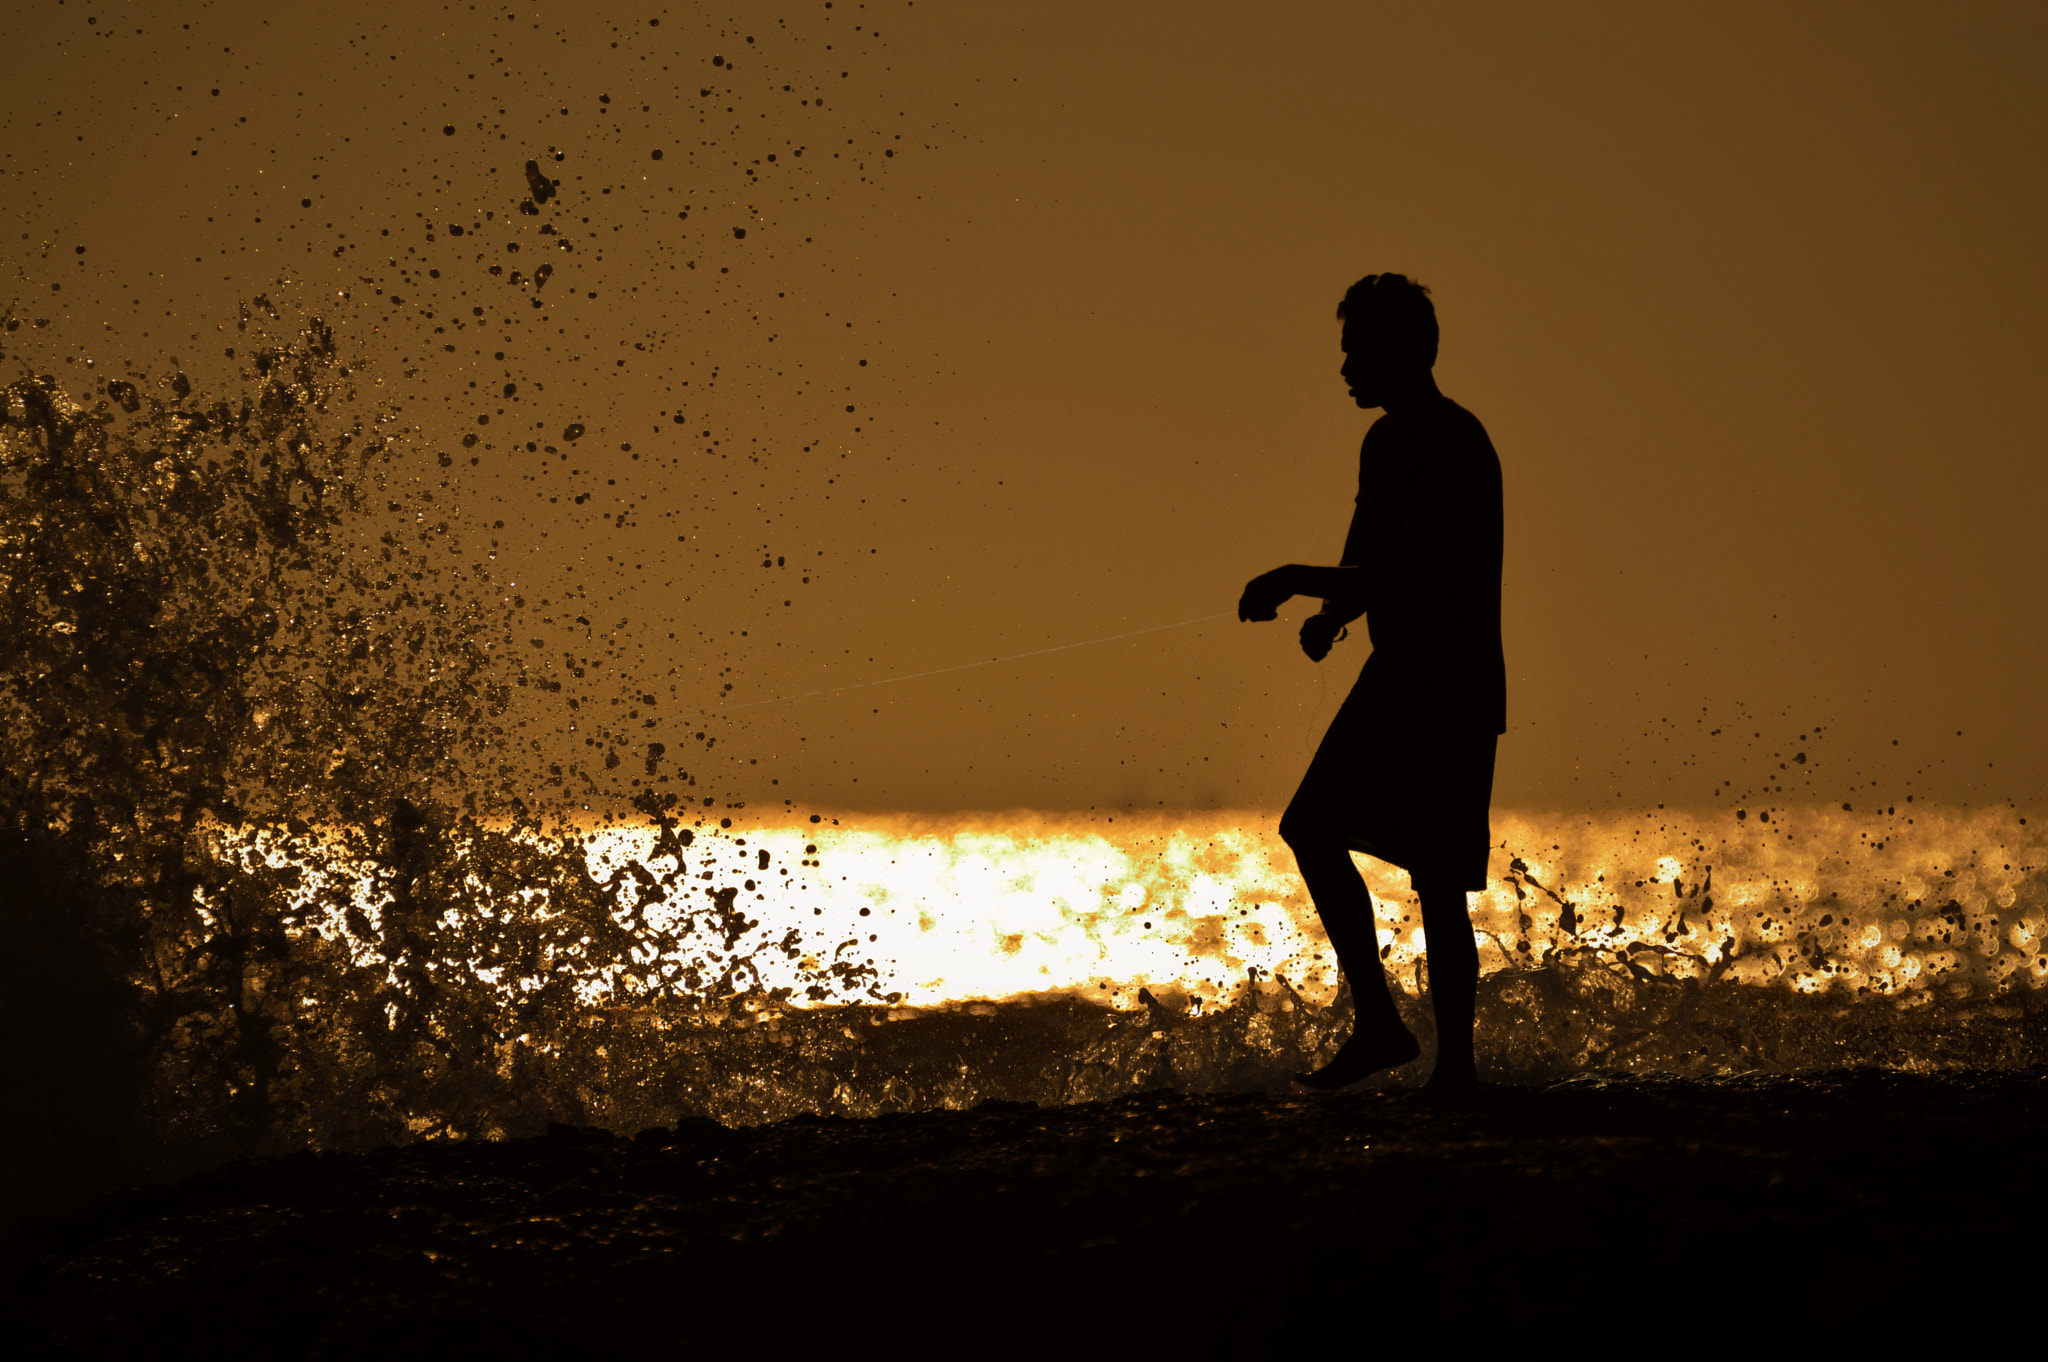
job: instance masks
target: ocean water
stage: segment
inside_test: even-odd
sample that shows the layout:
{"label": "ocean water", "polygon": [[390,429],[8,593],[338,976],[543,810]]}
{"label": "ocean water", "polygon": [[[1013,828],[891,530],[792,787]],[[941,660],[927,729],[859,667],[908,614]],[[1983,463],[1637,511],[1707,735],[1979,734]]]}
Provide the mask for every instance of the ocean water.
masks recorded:
{"label": "ocean water", "polygon": [[[165,1174],[240,1154],[526,1135],[555,1122],[627,1132],[704,1116],[726,1124],[971,1106],[992,1099],[1072,1103],[1150,1089],[1279,1090],[1348,1034],[1349,1004],[1269,811],[831,817],[717,806],[666,748],[605,735],[605,769],[635,761],[633,785],[605,787],[526,759],[513,715],[557,688],[523,642],[525,601],[402,484],[413,450],[323,324],[279,322],[242,351],[239,387],[208,394],[176,372],[141,383],[22,374],[7,386],[0,438],[0,708],[4,979],[7,1091],[34,1118],[12,1133],[17,1205],[50,1186]],[[2040,1064],[2048,904],[2039,821],[2021,811],[1905,804],[1599,814],[1496,810],[1491,882],[1472,904],[1482,963],[1479,1062],[1495,1079],[1537,1082],[1593,1067],[1701,1074],[1855,1066],[2001,1068]],[[1429,1040],[1425,943],[1405,876],[1369,863],[1385,964],[1416,1030]]]}

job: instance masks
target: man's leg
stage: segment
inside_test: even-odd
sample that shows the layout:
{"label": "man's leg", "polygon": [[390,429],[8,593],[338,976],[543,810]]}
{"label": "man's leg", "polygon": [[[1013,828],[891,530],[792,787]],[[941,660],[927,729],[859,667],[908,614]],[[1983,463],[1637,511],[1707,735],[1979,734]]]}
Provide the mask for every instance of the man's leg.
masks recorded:
{"label": "man's leg", "polygon": [[1381,1069],[1407,1062],[1418,1052],[1416,1043],[1401,1021],[1379,960],[1372,900],[1342,838],[1291,806],[1279,828],[1292,850],[1353,997],[1355,1014],[1353,1034],[1330,1064],[1313,1074],[1297,1075],[1299,1081],[1318,1088],[1342,1087]]}
{"label": "man's leg", "polygon": [[1280,835],[1290,846],[1338,961],[1341,973],[1351,986],[1358,1030],[1388,1031],[1402,1026],[1380,964],[1372,898],[1342,839],[1290,807],[1280,822]]}
{"label": "man's leg", "polygon": [[1438,1054],[1431,1082],[1466,1083],[1476,1081],[1473,1036],[1479,963],[1465,891],[1433,885],[1419,885],[1418,891],[1426,938],[1429,982],[1438,1037]]}

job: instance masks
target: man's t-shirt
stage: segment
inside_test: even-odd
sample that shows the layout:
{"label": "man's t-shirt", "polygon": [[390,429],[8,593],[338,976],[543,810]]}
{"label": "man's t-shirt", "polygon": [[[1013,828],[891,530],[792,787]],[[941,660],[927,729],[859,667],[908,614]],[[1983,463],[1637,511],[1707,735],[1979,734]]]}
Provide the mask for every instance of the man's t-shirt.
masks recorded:
{"label": "man's t-shirt", "polygon": [[1506,732],[1505,671],[1500,629],[1503,528],[1502,476],[1497,455],[1479,419],[1447,398],[1384,415],[1370,428],[1362,445],[1357,505],[1341,562],[1366,568],[1362,590],[1373,651],[1358,684],[1387,718],[1496,734]]}

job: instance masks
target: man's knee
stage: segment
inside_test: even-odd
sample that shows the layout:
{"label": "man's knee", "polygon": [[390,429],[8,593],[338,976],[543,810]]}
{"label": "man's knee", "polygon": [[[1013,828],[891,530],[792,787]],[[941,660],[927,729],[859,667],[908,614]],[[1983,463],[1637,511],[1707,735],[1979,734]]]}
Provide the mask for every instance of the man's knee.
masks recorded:
{"label": "man's knee", "polygon": [[1414,884],[1424,925],[1434,936],[1449,932],[1454,936],[1470,929],[1470,909],[1468,893],[1455,885],[1455,881],[1433,883],[1426,880]]}
{"label": "man's knee", "polygon": [[1412,877],[1411,882],[1425,913],[1433,912],[1466,914],[1469,908],[1468,891],[1456,886],[1455,880],[1435,880],[1425,877]]}
{"label": "man's knee", "polygon": [[1298,856],[1305,852],[1313,854],[1343,847],[1342,840],[1326,822],[1298,802],[1290,804],[1280,819],[1278,830],[1281,837]]}
{"label": "man's knee", "polygon": [[1465,956],[1471,953],[1476,964],[1476,945],[1473,938],[1468,893],[1461,888],[1425,882],[1416,885],[1420,910],[1433,954]]}

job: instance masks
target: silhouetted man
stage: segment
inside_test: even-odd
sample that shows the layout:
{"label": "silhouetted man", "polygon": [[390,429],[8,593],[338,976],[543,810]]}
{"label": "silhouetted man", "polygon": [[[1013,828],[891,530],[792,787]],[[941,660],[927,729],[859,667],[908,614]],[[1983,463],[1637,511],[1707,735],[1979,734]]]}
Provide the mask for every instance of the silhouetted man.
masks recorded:
{"label": "silhouetted man", "polygon": [[1503,508],[1499,460],[1479,420],[1439,392],[1432,374],[1439,333],[1428,290],[1398,273],[1362,278],[1341,301],[1343,376],[1358,407],[1385,409],[1363,440],[1356,507],[1339,567],[1290,564],[1252,579],[1239,602],[1241,620],[1268,621],[1292,595],[1322,596],[1324,606],[1299,631],[1303,652],[1320,663],[1349,622],[1365,616],[1373,650],[1356,685],[1335,717],[1281,822],[1357,1007],[1354,1032],[1328,1066],[1298,1078],[1308,1086],[1332,1090],[1417,1057],[1420,1045],[1401,1023],[1381,969],[1372,899],[1349,854],[1356,850],[1407,869],[1421,902],[1439,1049],[1433,1084],[1475,1081],[1472,1033],[1478,962],[1465,894],[1484,888],[1490,840],[1488,815],[1497,736],[1505,730],[1505,673],[1500,633]]}

